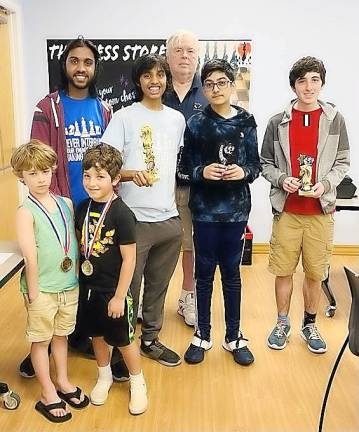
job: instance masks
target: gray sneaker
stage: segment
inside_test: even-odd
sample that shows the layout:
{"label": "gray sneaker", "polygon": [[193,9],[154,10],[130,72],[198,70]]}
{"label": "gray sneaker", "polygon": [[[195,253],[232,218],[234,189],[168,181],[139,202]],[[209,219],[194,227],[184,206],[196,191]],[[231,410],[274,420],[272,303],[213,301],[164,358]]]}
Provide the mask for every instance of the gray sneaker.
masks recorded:
{"label": "gray sneaker", "polygon": [[306,340],[308,348],[311,352],[316,353],[323,353],[327,351],[327,347],[325,342],[321,336],[315,324],[314,323],[310,324],[307,324],[304,328],[303,326],[300,333],[304,340]]}
{"label": "gray sneaker", "polygon": [[157,339],[154,339],[150,345],[146,345],[143,340],[141,340],[140,353],[144,356],[155,360],[159,362],[160,364],[171,367],[179,365],[181,363],[181,359],[179,355],[170,349],[165,346]]}
{"label": "gray sneaker", "polygon": [[278,350],[281,350],[285,348],[289,339],[290,332],[291,330],[290,325],[286,325],[282,322],[278,321],[268,338],[267,343],[270,348]]}

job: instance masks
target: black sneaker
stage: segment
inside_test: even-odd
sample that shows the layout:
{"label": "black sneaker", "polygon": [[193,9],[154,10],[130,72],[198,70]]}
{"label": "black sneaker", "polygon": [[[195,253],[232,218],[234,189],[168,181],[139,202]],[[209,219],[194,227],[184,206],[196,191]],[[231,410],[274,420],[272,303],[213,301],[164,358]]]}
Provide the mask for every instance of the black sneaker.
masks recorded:
{"label": "black sneaker", "polygon": [[191,343],[184,356],[185,361],[190,364],[196,364],[202,362],[204,359],[204,355],[205,351],[209,350],[213,346],[212,341],[209,341],[202,339],[195,335]]}
{"label": "black sneaker", "polygon": [[226,339],[222,345],[224,349],[232,353],[234,359],[236,363],[241,364],[239,365],[247,366],[254,362],[254,357],[247,345],[248,340],[241,335],[238,339],[230,342]]}
{"label": "black sneaker", "polygon": [[156,339],[152,341],[150,345],[146,346],[143,340],[141,338],[141,354],[146,357],[156,360],[161,364],[170,367],[179,365],[181,363],[181,359],[179,355],[165,346],[156,338]]}
{"label": "black sneaker", "polygon": [[120,382],[124,382],[129,380],[130,378],[128,369],[123,359],[122,359],[117,362],[111,365],[112,374],[114,381]]}
{"label": "black sneaker", "polygon": [[27,378],[33,378],[35,377],[35,373],[31,360],[31,358],[30,353],[22,362],[19,367],[19,372],[22,377]]}
{"label": "black sneaker", "polygon": [[76,353],[79,353],[90,359],[95,359],[95,356],[91,340],[92,339],[88,338],[83,341],[79,342],[69,341],[68,346],[69,346],[69,350]]}

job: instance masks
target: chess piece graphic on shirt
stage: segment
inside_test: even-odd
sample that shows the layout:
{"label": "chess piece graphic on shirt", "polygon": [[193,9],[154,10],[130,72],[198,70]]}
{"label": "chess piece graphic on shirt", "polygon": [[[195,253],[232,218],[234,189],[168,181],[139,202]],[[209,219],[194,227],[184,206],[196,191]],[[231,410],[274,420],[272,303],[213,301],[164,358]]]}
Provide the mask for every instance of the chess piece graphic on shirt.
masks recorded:
{"label": "chess piece graphic on shirt", "polygon": [[90,136],[89,131],[88,133],[86,121],[83,116],[82,118],[81,120],[82,134],[81,136],[84,138],[86,138]]}
{"label": "chess piece graphic on shirt", "polygon": [[81,134],[78,122],[76,120],[75,122],[75,129],[73,135],[79,137],[81,137]]}
{"label": "chess piece graphic on shirt", "polygon": [[68,128],[66,130],[66,135],[70,135],[70,136],[74,135],[75,129],[75,128],[73,124],[70,124]]}
{"label": "chess piece graphic on shirt", "polygon": [[143,146],[143,151],[145,158],[146,170],[149,175],[149,181],[151,185],[155,182],[159,180],[158,171],[155,165],[155,158],[153,150],[153,140],[152,127],[149,125],[145,125],[141,127],[140,135],[142,140]]}
{"label": "chess piece graphic on shirt", "polygon": [[90,136],[96,136],[96,132],[94,127],[94,123],[91,119],[89,122],[90,128],[90,133],[89,131]]}
{"label": "chess piece graphic on shirt", "polygon": [[299,163],[300,167],[299,177],[301,182],[301,186],[298,191],[299,196],[306,196],[308,197],[313,196],[314,192],[312,186],[313,186],[312,179],[312,166],[314,161],[314,157],[302,154],[300,154],[298,158]]}

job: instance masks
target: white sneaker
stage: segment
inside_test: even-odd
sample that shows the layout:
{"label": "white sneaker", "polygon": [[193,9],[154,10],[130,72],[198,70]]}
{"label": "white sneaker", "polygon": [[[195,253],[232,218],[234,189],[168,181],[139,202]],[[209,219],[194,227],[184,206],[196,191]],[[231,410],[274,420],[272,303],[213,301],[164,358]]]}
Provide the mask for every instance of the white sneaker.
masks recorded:
{"label": "white sneaker", "polygon": [[186,294],[184,301],[180,298],[178,302],[178,314],[182,316],[184,319],[185,323],[189,326],[194,326],[196,322],[196,320],[194,294],[193,292],[188,292],[187,296]]}
{"label": "white sneaker", "polygon": [[139,305],[137,315],[137,320],[138,322],[142,322],[143,320],[143,306],[142,301]]}
{"label": "white sneaker", "polygon": [[106,402],[110,388],[111,388],[113,381],[112,376],[111,378],[105,379],[98,379],[98,380],[95,386],[91,392],[90,397],[91,403],[94,405],[102,405]]}
{"label": "white sneaker", "polygon": [[132,379],[132,376],[130,379],[130,391],[129,412],[133,415],[138,415],[143,413],[147,410],[148,404],[147,391],[146,384],[144,379]]}

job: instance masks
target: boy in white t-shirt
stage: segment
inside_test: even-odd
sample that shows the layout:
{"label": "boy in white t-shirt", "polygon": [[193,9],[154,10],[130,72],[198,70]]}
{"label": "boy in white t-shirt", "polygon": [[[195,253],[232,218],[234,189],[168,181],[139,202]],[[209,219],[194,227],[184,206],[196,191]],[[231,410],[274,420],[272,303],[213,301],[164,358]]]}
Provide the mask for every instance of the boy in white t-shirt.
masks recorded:
{"label": "boy in white t-shirt", "polygon": [[121,176],[120,196],[135,214],[138,221],[136,229],[137,239],[137,248],[136,267],[130,289],[134,300],[134,317],[137,317],[139,297],[142,275],[144,279],[143,312],[141,343],[141,353],[145,356],[154,359],[167,366],[175,366],[181,363],[181,358],[173,351],[163,345],[157,338],[162,326],[164,305],[169,282],[172,276],[179,256],[182,234],[182,228],[175,202],[175,182],[177,155],[183,143],[185,120],[182,114],[162,104],[162,97],[171,79],[168,65],[163,57],[153,54],[139,57],[133,66],[132,77],[138,96],[138,102],[117,112],[111,121],[101,140],[119,149],[123,155],[123,169]]}

